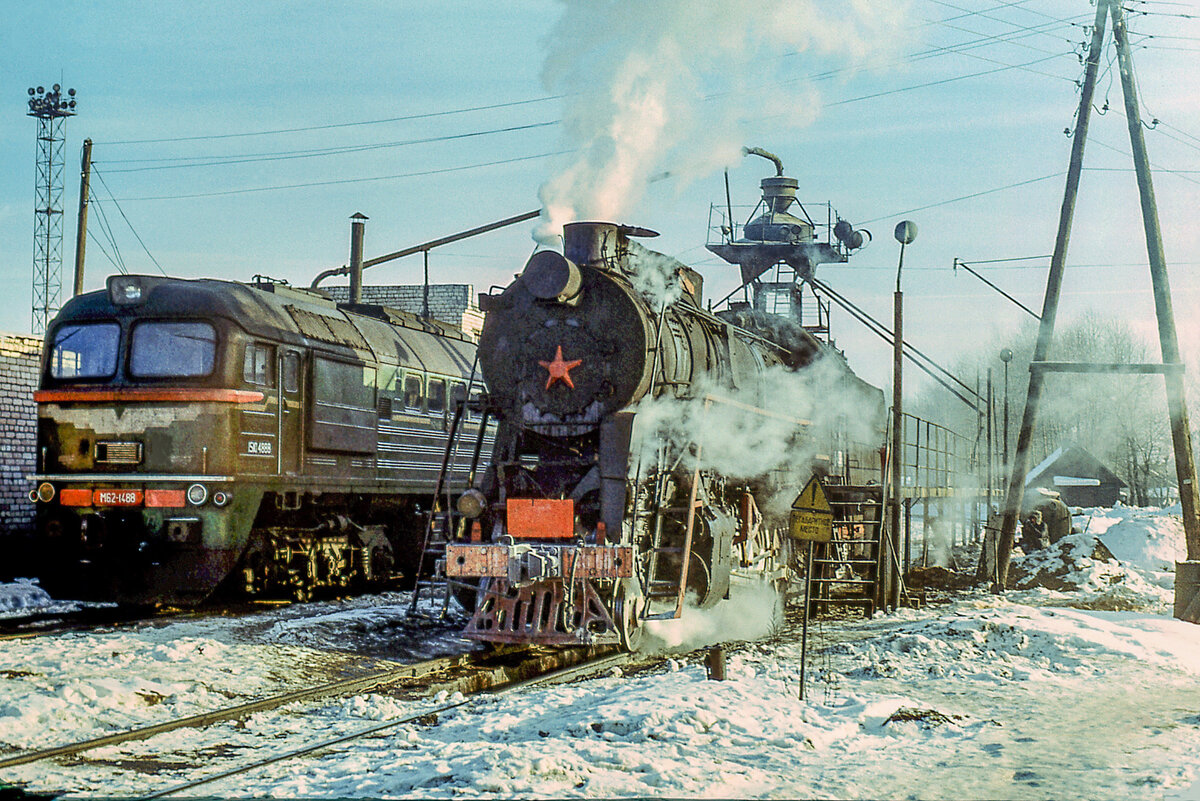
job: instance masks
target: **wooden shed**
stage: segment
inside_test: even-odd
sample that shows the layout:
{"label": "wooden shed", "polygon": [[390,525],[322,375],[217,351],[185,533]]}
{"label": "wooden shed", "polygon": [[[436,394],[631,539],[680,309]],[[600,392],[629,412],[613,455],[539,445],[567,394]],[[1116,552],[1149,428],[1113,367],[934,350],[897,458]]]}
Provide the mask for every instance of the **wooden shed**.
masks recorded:
{"label": "wooden shed", "polygon": [[1025,480],[1026,506],[1034,505],[1029,495],[1036,494],[1038,489],[1056,491],[1067,506],[1098,507],[1111,507],[1120,500],[1127,487],[1126,483],[1084,448],[1073,444],[1064,444],[1029,472]]}

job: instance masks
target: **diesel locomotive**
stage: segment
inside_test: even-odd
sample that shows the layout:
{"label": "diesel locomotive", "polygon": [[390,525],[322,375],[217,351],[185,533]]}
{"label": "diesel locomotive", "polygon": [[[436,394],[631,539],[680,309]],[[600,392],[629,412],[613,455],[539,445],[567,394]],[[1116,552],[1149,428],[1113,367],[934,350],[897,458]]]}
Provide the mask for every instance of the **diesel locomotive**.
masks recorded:
{"label": "diesel locomotive", "polygon": [[[813,472],[846,474],[860,463],[878,462],[878,442],[852,443],[833,426],[814,419],[823,395],[855,398],[844,412],[876,422],[882,410],[882,393],[855,377],[838,352],[797,325],[789,327],[739,309],[716,315],[702,308],[701,277],[685,266],[630,239],[654,232],[610,223],[579,222],[565,225],[563,252],[537,251],[503,294],[482,297],[487,315],[480,341],[479,362],[489,389],[489,412],[498,422],[493,458],[474,487],[460,496],[457,536],[445,544],[445,573],[474,608],[465,636],[488,642],[617,643],[636,648],[647,620],[679,617],[686,601],[708,608],[729,596],[731,585],[744,578],[771,583],[781,591],[787,578],[790,542],[785,535],[788,505]],[[730,435],[753,441],[765,429],[778,432],[763,439],[786,457],[744,466],[729,464]],[[775,389],[781,377],[799,390],[789,395]]]}
{"label": "diesel locomotive", "polygon": [[[252,283],[121,275],[109,277],[105,290],[80,295],[66,304],[47,331],[37,392],[38,436],[34,557],[43,585],[57,597],[178,605],[195,605],[218,591],[306,599],[317,589],[369,585],[416,573],[426,513],[441,470],[449,491],[465,489],[472,453],[453,453],[444,461],[452,414],[483,387],[474,377],[475,343],[457,328],[383,306],[333,303],[322,294],[259,278]],[[463,431],[478,429],[478,416],[464,410]]]}

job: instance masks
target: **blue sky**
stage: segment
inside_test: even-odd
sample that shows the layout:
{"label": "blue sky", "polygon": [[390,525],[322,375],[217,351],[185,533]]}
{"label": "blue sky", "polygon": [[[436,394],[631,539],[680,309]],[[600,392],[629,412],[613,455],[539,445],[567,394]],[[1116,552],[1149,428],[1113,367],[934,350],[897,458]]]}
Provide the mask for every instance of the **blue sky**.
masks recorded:
{"label": "blue sky", "polygon": [[[596,98],[659,98],[668,117],[653,148],[631,162],[642,177],[615,208],[616,220],[661,231],[651,245],[702,270],[710,297],[724,296],[736,274],[704,250],[710,204],[725,202],[721,163],[729,164],[734,204],[755,202],[768,162],[736,158],[736,145],[755,145],[780,154],[804,201],[826,201],[875,237],[848,265],[823,267],[817,274],[879,318],[889,319],[898,247],[890,233],[899,219],[913,219],[921,231],[905,256],[906,338],[943,363],[1019,324],[1025,314],[951,263],[1048,255],[1056,228],[1082,67],[1072,49],[1083,44],[1095,10],[1084,0],[912,0],[908,4],[793,3],[804,24],[782,32],[779,18],[756,20],[760,2],[571,3],[529,0],[512,2],[209,3],[204,6],[143,2],[7,4],[0,42],[0,257],[0,331],[29,331],[32,280],[35,122],[26,116],[26,87],[60,82],[79,90],[79,115],[67,121],[63,283],[70,285],[81,141],[94,139],[93,235],[103,211],[128,272],[159,272],[122,218],[122,210],[159,266],[172,275],[247,280],[260,273],[302,284],[347,259],[350,214],[367,214],[366,254],[377,255],[539,207],[539,189],[588,153],[607,153],[605,144],[581,142],[613,112]],[[1199,357],[1200,223],[1200,133],[1200,31],[1200,8],[1185,2],[1133,2],[1130,26],[1145,115],[1161,123],[1147,132],[1183,350],[1193,366]],[[1066,319],[1089,308],[1113,313],[1153,337],[1153,307],[1119,83],[1107,69],[1096,94],[1112,108],[1093,119],[1061,313]],[[479,289],[508,282],[533,250],[532,222],[432,252],[433,280],[474,283]],[[836,310],[833,333],[855,368],[876,384],[887,384],[889,347]],[[987,265],[985,275],[1035,309],[1040,307],[1048,259]],[[369,270],[367,283],[418,283],[421,261],[414,257]],[[119,268],[101,250],[104,238],[88,244],[87,290]],[[660,95],[640,84],[664,78]]]}

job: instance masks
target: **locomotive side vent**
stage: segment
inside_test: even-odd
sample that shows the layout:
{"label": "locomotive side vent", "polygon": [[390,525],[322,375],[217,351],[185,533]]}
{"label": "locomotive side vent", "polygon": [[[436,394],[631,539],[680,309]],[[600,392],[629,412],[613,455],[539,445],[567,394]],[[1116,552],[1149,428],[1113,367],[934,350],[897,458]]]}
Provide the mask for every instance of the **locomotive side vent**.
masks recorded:
{"label": "locomotive side vent", "polygon": [[137,464],[141,462],[142,456],[142,443],[136,442],[101,441],[96,444],[96,463],[111,464]]}

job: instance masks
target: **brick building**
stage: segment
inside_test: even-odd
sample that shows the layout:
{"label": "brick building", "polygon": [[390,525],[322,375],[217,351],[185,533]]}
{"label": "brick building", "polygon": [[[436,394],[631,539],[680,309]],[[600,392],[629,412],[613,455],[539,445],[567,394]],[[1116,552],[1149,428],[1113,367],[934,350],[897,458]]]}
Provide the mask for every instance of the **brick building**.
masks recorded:
{"label": "brick building", "polygon": [[[431,284],[429,288],[429,315],[434,319],[457,326],[470,335],[478,337],[483,323],[483,314],[479,309],[473,285],[467,284]],[[421,315],[423,304],[423,285],[385,285],[369,286],[363,285],[362,298],[364,303],[381,305]],[[349,288],[345,286],[322,287],[336,302],[348,302]]]}
{"label": "brick building", "polygon": [[40,337],[0,333],[0,447],[0,535],[28,532],[33,527],[34,507],[27,497],[32,484],[25,477],[36,472],[36,407],[32,396],[37,384],[42,341]]}

